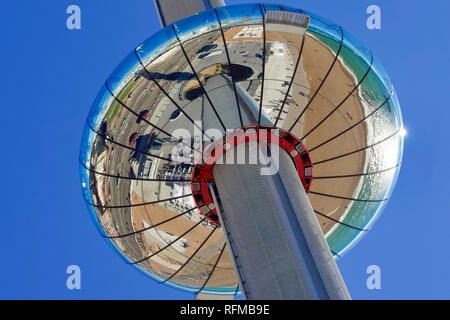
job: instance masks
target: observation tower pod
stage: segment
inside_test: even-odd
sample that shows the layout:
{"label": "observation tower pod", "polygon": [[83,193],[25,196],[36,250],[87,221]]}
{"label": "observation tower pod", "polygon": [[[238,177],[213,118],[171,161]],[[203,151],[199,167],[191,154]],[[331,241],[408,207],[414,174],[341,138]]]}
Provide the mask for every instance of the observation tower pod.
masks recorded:
{"label": "observation tower pod", "polygon": [[251,4],[215,7],[223,1],[193,1],[188,10],[182,6],[187,2],[154,0],[164,27],[130,53],[105,82],[92,106],[83,133],[80,157],[81,184],[86,203],[99,231],[127,263],[159,282],[203,296],[234,296],[239,292],[247,299],[350,299],[349,295],[335,262],[366,234],[380,214],[391,194],[400,168],[403,146],[401,110],[395,92],[387,74],[372,53],[340,27],[308,11],[274,4]]}

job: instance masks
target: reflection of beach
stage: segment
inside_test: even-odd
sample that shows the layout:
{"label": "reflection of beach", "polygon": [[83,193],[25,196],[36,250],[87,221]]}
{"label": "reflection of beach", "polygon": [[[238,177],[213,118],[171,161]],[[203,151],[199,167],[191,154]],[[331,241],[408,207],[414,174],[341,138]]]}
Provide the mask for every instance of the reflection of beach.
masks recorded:
{"label": "reflection of beach", "polygon": [[[185,253],[186,251],[185,244],[188,245],[188,240],[184,238],[177,240],[177,236],[154,228],[153,229],[147,230],[142,233],[144,242],[144,244],[147,248],[151,248],[155,246],[158,248],[165,246],[169,242],[173,242],[172,247],[177,251],[181,253]],[[173,260],[163,257],[156,255],[150,259],[170,269],[177,270],[181,265],[177,263],[172,263]],[[150,224],[143,220],[144,229],[150,227]],[[183,263],[188,259],[180,257],[181,262]],[[146,253],[149,254],[149,252]]]}
{"label": "reflection of beach", "polygon": [[[318,94],[305,112],[302,118],[292,131],[298,137],[303,137],[325,117],[340,103],[357,84],[353,76],[339,58]],[[335,54],[321,42],[308,35],[305,41],[301,64],[298,69],[291,92],[295,101],[302,101],[305,96],[310,99],[322,81],[333,61]],[[364,108],[359,99],[358,93],[356,90],[339,109],[305,139],[306,146],[310,149],[338,134],[364,117]],[[366,145],[367,129],[365,124],[358,126],[330,142],[325,146],[311,152],[312,161],[316,162],[334,157],[349,152],[353,151]],[[314,176],[329,176],[360,173],[364,170],[366,159],[365,152],[359,152],[343,158],[314,166]],[[312,187],[313,192],[351,198],[357,196],[361,177],[353,177],[339,180],[319,179],[314,180]],[[328,215],[333,219],[342,220],[353,201],[322,196],[311,193],[309,196],[314,209]],[[299,102],[300,108],[291,107],[283,127],[290,128],[294,121],[302,111],[305,104]],[[318,216],[324,233],[328,233],[335,224],[332,220]],[[306,79],[302,77],[303,69],[306,74]]]}
{"label": "reflection of beach", "polygon": [[[166,278],[180,268],[198,249],[204,240],[212,230],[211,225],[207,223],[202,223],[173,244],[152,258],[145,261],[141,265],[146,266],[161,277]],[[191,286],[202,286],[218,257],[225,240],[222,230],[216,230],[209,239],[181,271],[172,280]],[[143,257],[148,256],[166,246],[195,225],[202,217],[198,211],[194,210],[191,215],[187,214],[142,233],[142,244]],[[177,215],[176,213],[160,205],[149,205],[140,207],[134,207],[132,212],[133,229],[139,230],[164,221]],[[236,284],[236,277],[233,264],[227,249],[222,256],[220,261],[216,268],[213,279],[209,280],[208,285],[221,286],[232,286]],[[134,193],[132,197],[134,203],[141,203],[141,199]]]}

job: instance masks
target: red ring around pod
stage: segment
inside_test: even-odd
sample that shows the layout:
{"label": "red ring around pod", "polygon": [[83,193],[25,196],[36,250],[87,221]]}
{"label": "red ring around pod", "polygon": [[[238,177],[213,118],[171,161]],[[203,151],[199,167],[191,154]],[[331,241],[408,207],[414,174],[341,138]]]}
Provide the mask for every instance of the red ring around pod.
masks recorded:
{"label": "red ring around pod", "polygon": [[288,153],[294,163],[300,179],[306,192],[309,192],[313,178],[313,168],[310,156],[304,144],[292,134],[282,129],[266,126],[247,126],[249,127],[240,128],[226,134],[221,138],[211,143],[204,149],[202,157],[198,160],[193,171],[191,186],[193,196],[196,204],[202,215],[206,216],[211,223],[215,225],[220,225],[218,214],[210,191],[210,187],[214,182],[212,170],[218,158],[219,158],[230,149],[242,143],[254,141],[259,141],[259,143],[272,143],[277,144]]}

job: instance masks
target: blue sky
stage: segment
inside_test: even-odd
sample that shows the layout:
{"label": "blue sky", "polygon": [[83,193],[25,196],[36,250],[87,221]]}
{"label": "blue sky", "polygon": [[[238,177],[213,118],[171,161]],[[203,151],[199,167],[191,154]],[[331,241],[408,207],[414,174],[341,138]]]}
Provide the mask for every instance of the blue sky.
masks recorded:
{"label": "blue sky", "polygon": [[[123,262],[98,234],[83,203],[78,174],[78,153],[84,121],[97,92],[114,67],[135,47],[160,28],[152,0],[60,0],[24,1],[18,0],[3,2],[0,20],[3,95],[0,121],[3,134],[1,163],[2,173],[2,226],[0,234],[0,248],[3,256],[0,266],[0,298],[50,299],[192,299],[192,295],[157,284]],[[356,299],[418,299],[423,298],[450,299],[450,249],[450,213],[449,186],[450,176],[448,168],[450,106],[448,102],[450,41],[449,0],[391,0],[348,0],[344,1],[324,0],[296,1],[281,0],[277,3],[300,7],[316,13],[342,26],[374,52],[389,73],[398,93],[408,134],[405,143],[404,161],[396,188],[386,209],[370,233],[338,263],[351,295]],[[80,5],[82,15],[82,30],[70,32],[66,27],[66,8],[72,4]],[[382,12],[382,30],[373,31],[366,28],[366,8],[371,4],[380,5]],[[82,274],[82,290],[66,290],[66,267],[72,264],[80,265]],[[373,263],[381,267],[381,290],[368,290],[366,286],[366,268]],[[229,5],[248,1],[228,0]]]}

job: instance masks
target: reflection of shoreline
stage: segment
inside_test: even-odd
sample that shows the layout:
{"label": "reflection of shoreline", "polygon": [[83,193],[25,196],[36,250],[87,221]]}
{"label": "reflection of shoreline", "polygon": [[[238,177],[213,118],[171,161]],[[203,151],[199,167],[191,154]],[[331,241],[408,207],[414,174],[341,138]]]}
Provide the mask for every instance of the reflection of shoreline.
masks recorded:
{"label": "reflection of shoreline", "polygon": [[[335,244],[339,250],[340,254],[342,255],[349,251],[363,236],[365,232],[358,232],[358,234],[348,243],[340,249],[341,244],[346,242],[348,239],[348,235],[342,240],[338,233],[335,236]],[[370,192],[372,192],[371,183],[368,176],[362,176],[359,182],[353,196],[356,199],[360,199],[364,198],[364,195],[368,188]],[[365,81],[369,78],[366,78],[357,89],[359,100],[363,108],[365,118],[368,115],[372,112],[371,107],[364,97],[364,85],[369,85],[370,83],[366,84]],[[358,208],[354,206],[357,204],[354,200],[349,205],[348,209],[342,215],[339,219],[340,222],[345,222],[351,225],[355,225],[350,221],[344,221],[348,218],[351,220],[353,216],[358,215]],[[373,142],[373,136],[374,128],[372,123],[373,119],[364,121],[367,139],[367,143]],[[346,63],[343,57],[339,56],[338,59],[341,64],[352,77],[357,84],[358,80],[354,72],[351,71],[351,60]],[[378,207],[364,226],[357,226],[363,228],[365,228],[373,224],[379,216],[379,212],[383,210],[384,204]],[[369,153],[365,151],[365,159],[364,172],[369,172],[371,164],[369,157]],[[338,228],[347,228],[347,227],[336,224],[325,234],[326,238],[333,234]],[[375,75],[379,77],[378,73],[374,71]],[[355,62],[355,69],[357,66],[358,62]],[[376,103],[372,108],[377,107]],[[374,90],[379,90],[375,86]],[[356,210],[354,214],[351,211]]]}
{"label": "reflection of shoreline", "polygon": [[[339,56],[337,61],[353,79],[355,86],[359,83],[358,79],[354,72],[350,68],[350,66],[345,63],[343,57]],[[361,84],[357,89],[360,104],[362,105],[363,114],[365,118],[370,112],[370,108],[367,106],[363,97],[363,90]],[[362,176],[359,181],[353,193],[352,198],[358,199],[363,190],[362,190],[366,176]],[[351,201],[347,206],[347,208],[342,215],[337,219],[342,223],[350,213],[354,207],[355,201]],[[366,121],[362,124],[364,124],[368,127],[365,128],[365,133],[367,138],[366,143],[371,140],[371,134],[370,129],[371,125],[370,121]],[[327,238],[341,225],[336,223],[325,235],[325,238]],[[336,55],[334,51],[319,39],[312,34],[310,36],[324,44],[329,51],[334,57]],[[368,153],[365,151],[364,172],[367,172],[367,168],[369,164],[368,157]]]}
{"label": "reflection of shoreline", "polygon": [[[363,88],[361,84],[357,89],[359,100],[363,108],[363,113],[365,118],[370,112],[370,108],[366,103],[363,97]],[[360,179],[356,189],[353,195],[354,199],[360,199],[360,196],[363,192],[363,188],[365,181],[368,177],[363,175]],[[369,141],[372,141],[372,125],[371,121],[365,121],[360,125],[365,125],[366,143],[367,145]],[[349,205],[349,207],[339,219],[340,222],[343,222],[350,214],[353,209],[354,209],[355,201],[352,201]],[[351,71],[350,67],[346,65],[343,58],[339,57],[339,61],[341,62],[343,66],[351,75],[354,79],[355,83],[358,83],[358,80],[355,74]],[[367,170],[370,162],[368,157],[369,153],[364,151],[365,157],[364,172],[368,172]],[[351,245],[354,240],[341,250],[343,254],[345,251],[346,247]],[[336,224],[333,228],[336,230],[340,225]],[[358,237],[354,238],[357,239]]]}
{"label": "reflection of shoreline", "polygon": [[[327,111],[326,105],[316,101],[311,104],[312,112],[306,112],[302,133],[308,132],[319,117],[327,115],[340,101],[333,101],[333,97],[342,96],[341,101],[346,97],[340,93],[349,91],[346,86],[352,84],[352,89],[358,85],[357,78],[350,65],[346,64],[343,58],[339,55],[331,72],[330,77],[324,84],[319,95],[324,101],[328,100],[330,104]],[[305,46],[303,63],[309,88],[317,88],[323,76],[337,55],[321,38],[308,33],[310,40]],[[358,87],[358,99],[355,92],[345,102],[340,109],[336,110],[328,121],[337,121],[335,126],[342,128],[338,132],[350,126],[355,120],[351,120],[346,117],[344,109],[355,115],[358,120],[365,117],[369,111],[361,99],[361,87]],[[312,184],[317,187],[315,191],[327,194],[333,194],[356,199],[362,188],[364,180],[362,176],[346,180],[343,188],[330,185],[319,180]],[[367,144],[367,126],[361,124],[328,146],[335,155],[342,154],[343,150],[338,150],[339,145],[345,145],[349,152]],[[327,214],[337,207],[341,208],[337,213],[333,214],[333,218],[341,222],[350,214],[355,202],[351,200],[334,200],[329,198],[325,200],[314,196],[311,200],[314,208],[323,208],[323,214]],[[359,172],[367,167],[367,153],[363,151],[349,159],[340,161],[338,171],[344,173],[352,173]],[[313,147],[332,137],[329,132],[319,131],[309,137],[307,143]],[[322,221],[328,224],[322,227],[326,238],[333,234],[340,225],[336,223],[332,224],[328,221]],[[334,170],[330,164],[318,167],[319,175],[333,175]],[[318,160],[332,157],[324,148],[313,154]],[[323,64],[321,73],[312,69],[318,62]],[[329,243],[332,247],[336,243]]]}

